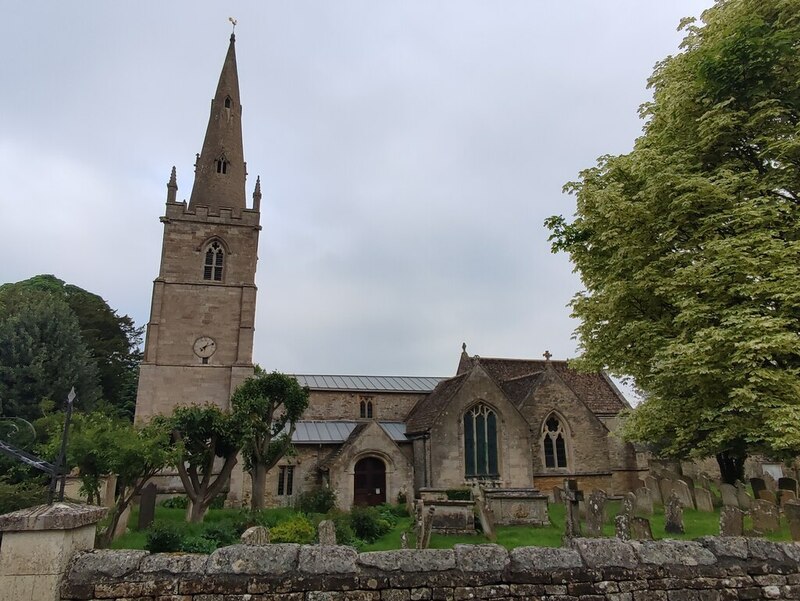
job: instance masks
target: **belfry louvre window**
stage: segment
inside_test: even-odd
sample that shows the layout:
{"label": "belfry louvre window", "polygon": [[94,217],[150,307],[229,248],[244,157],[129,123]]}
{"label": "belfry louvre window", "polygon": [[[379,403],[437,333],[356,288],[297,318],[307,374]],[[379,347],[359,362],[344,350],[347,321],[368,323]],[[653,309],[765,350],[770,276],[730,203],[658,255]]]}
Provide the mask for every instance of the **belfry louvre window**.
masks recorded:
{"label": "belfry louvre window", "polygon": [[203,280],[222,281],[224,261],[224,251],[219,242],[214,242],[206,249],[203,276]]}
{"label": "belfry louvre window", "polygon": [[567,468],[566,435],[562,424],[556,416],[552,415],[544,423],[542,435],[545,464],[545,468]]}
{"label": "belfry louvre window", "polygon": [[293,493],[293,476],[294,466],[281,466],[279,469],[277,492],[277,496],[291,496]]}
{"label": "belfry louvre window", "polygon": [[229,162],[224,159],[217,159],[215,162],[216,172],[220,174],[227,174]]}
{"label": "belfry louvre window", "polygon": [[464,436],[465,476],[470,477],[493,477],[499,475],[498,466],[497,439],[497,417],[494,411],[482,403],[472,407],[464,415]]}

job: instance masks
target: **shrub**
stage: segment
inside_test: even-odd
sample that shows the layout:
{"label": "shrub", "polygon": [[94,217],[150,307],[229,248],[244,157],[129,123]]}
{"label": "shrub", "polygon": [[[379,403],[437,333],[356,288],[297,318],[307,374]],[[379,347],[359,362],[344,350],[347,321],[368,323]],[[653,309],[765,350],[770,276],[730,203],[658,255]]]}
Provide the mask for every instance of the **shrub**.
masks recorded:
{"label": "shrub", "polygon": [[177,525],[171,522],[154,522],[148,530],[146,538],[145,549],[151,552],[173,552],[182,550],[183,538],[183,533]]}
{"label": "shrub", "polygon": [[336,535],[337,544],[344,545],[349,545],[354,543],[355,539],[355,535],[351,525],[350,516],[346,513],[338,511],[331,511],[325,517],[334,523]]}
{"label": "shrub", "polygon": [[226,546],[238,542],[239,536],[233,522],[228,520],[206,524],[200,536],[205,539],[214,542],[216,547]]}
{"label": "shrub", "polygon": [[187,553],[202,553],[207,554],[213,552],[218,546],[215,541],[199,536],[188,536],[182,542],[180,550]]}
{"label": "shrub", "polygon": [[28,481],[17,483],[11,483],[4,480],[0,480],[0,514],[8,513],[21,509],[41,504],[46,501],[46,488],[36,481]]}
{"label": "shrub", "polygon": [[185,496],[180,495],[168,498],[161,502],[160,505],[165,508],[178,509],[185,509],[188,507],[189,499]]}
{"label": "shrub", "polygon": [[282,522],[270,529],[270,538],[271,542],[280,543],[292,543],[309,544],[313,542],[315,537],[315,531],[313,526],[309,520],[304,516],[300,514],[296,514],[287,520]]}
{"label": "shrub", "polygon": [[467,488],[462,488],[460,489],[449,489],[445,490],[448,500],[472,500],[472,491]]}
{"label": "shrub", "polygon": [[369,543],[373,542],[391,530],[391,525],[387,520],[382,517],[380,512],[375,507],[354,507],[351,512],[350,517],[350,522],[355,535],[359,538]]}
{"label": "shrub", "polygon": [[324,487],[317,487],[299,495],[298,499],[296,503],[296,508],[303,513],[316,513],[325,514],[335,507],[336,499],[336,494],[333,489]]}

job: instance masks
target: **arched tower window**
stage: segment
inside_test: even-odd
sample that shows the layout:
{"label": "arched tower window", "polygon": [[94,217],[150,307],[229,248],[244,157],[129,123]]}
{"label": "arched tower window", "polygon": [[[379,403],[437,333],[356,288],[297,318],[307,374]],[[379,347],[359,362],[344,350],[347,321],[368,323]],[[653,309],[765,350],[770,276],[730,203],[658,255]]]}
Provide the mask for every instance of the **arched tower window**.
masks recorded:
{"label": "arched tower window", "polygon": [[229,109],[232,108],[232,99],[229,97],[231,96],[227,96],[224,101],[224,107]]}
{"label": "arched tower window", "polygon": [[213,281],[222,281],[224,262],[224,250],[218,241],[213,241],[207,248],[205,253],[203,279]]}
{"label": "arched tower window", "polygon": [[499,475],[498,464],[497,439],[497,417],[495,412],[485,404],[479,403],[466,411],[463,418],[464,426],[464,439],[465,473],[466,477],[495,477]]}
{"label": "arched tower window", "polygon": [[542,428],[542,441],[545,463],[545,468],[567,468],[566,432],[561,421],[555,414],[551,414],[545,421]]}
{"label": "arched tower window", "polygon": [[218,174],[227,174],[229,163],[225,158],[220,158],[215,160],[215,169]]}

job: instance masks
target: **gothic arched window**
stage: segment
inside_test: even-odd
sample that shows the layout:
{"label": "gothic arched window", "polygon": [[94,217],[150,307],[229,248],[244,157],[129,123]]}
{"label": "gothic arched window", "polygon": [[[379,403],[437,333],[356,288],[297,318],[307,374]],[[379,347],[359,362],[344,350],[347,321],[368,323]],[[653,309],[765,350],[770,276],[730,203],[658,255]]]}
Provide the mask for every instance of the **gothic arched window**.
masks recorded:
{"label": "gothic arched window", "polygon": [[215,166],[217,174],[227,174],[228,167],[229,163],[225,158],[220,158],[215,161]]}
{"label": "gothic arched window", "polygon": [[542,440],[545,463],[545,468],[567,468],[566,433],[562,424],[556,415],[552,414],[545,420],[542,430]]}
{"label": "gothic arched window", "polygon": [[360,418],[373,418],[373,404],[369,397],[362,397],[362,399],[360,402]]}
{"label": "gothic arched window", "polygon": [[464,426],[464,439],[465,473],[466,477],[495,477],[499,475],[498,464],[497,439],[497,417],[495,411],[480,402],[466,411],[463,418]]}
{"label": "gothic arched window", "polygon": [[221,245],[218,241],[213,241],[207,248],[205,255],[203,276],[203,280],[222,281],[224,262],[224,251]]}

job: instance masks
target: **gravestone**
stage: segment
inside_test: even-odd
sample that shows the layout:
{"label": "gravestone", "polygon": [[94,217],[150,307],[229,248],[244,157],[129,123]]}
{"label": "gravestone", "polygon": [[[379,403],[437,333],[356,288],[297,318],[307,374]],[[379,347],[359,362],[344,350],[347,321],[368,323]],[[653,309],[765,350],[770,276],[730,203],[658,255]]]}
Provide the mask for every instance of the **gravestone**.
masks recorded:
{"label": "gravestone", "polygon": [[788,477],[781,477],[778,481],[778,489],[787,490],[792,490],[797,496],[798,492],[797,482],[794,478]]}
{"label": "gravestone", "polygon": [[762,477],[768,490],[774,491],[777,490],[777,480],[770,474],[765,472]]}
{"label": "gravestone", "polygon": [[483,494],[483,490],[479,489],[475,499],[475,506],[478,512],[479,521],[480,521],[483,532],[490,542],[496,542],[497,538],[495,527],[495,521],[493,512],[487,503]]}
{"label": "gravestone", "polygon": [[126,533],[131,512],[131,505],[129,504],[122,513],[119,519],[113,534],[113,540],[118,538]]}
{"label": "gravestone", "polygon": [[424,548],[422,547],[424,528],[424,504],[422,500],[416,500],[414,516],[415,520],[414,527],[414,531],[416,543],[416,548],[419,549]]}
{"label": "gravestone", "polygon": [[154,519],[157,493],[157,488],[155,484],[151,482],[142,489],[140,498],[138,524],[138,530],[146,530],[152,523]]}
{"label": "gravestone", "polygon": [[750,512],[752,520],[754,532],[760,535],[774,533],[780,529],[779,510],[776,505],[764,500],[760,499],[753,501],[752,511]]}
{"label": "gravestone", "polygon": [[794,492],[790,490],[778,490],[779,496],[778,500],[781,507],[787,502],[793,500],[797,498]]}
{"label": "gravestone", "polygon": [[242,544],[252,546],[262,546],[270,544],[270,533],[268,528],[261,526],[253,526],[243,532],[240,538]]}
{"label": "gravestone", "polygon": [[707,490],[711,490],[711,481],[707,475],[702,472],[698,477],[697,487]]}
{"label": "gravestone", "polygon": [[602,533],[603,525],[605,521],[605,508],[607,500],[606,492],[600,490],[596,490],[589,494],[587,501],[587,513],[586,536],[591,537],[601,537]]}
{"label": "gravestone", "polygon": [[746,485],[742,482],[737,480],[735,486],[739,508],[746,511],[751,509],[753,500],[747,492]]}
{"label": "gravestone", "polygon": [[631,521],[631,537],[635,540],[653,540],[653,538],[650,520],[642,517],[634,517]]}
{"label": "gravestone", "polygon": [[694,503],[694,490],[696,486],[694,479],[687,475],[681,475],[678,480],[684,481],[687,485],[689,492],[692,497],[693,505]]}
{"label": "gravestone", "polygon": [[435,510],[435,506],[430,506],[426,515],[423,526],[422,549],[426,549],[429,547]]}
{"label": "gravestone", "polygon": [[743,523],[744,513],[737,507],[728,505],[724,505],[721,509],[720,514],[720,536],[732,536],[739,537],[743,535]]}
{"label": "gravestone", "polygon": [[318,526],[318,541],[320,545],[333,546],[337,545],[335,526],[334,522],[330,520],[322,520]]}
{"label": "gravestone", "polygon": [[679,480],[675,482],[674,481],[673,490],[681,502],[684,508],[694,509],[694,502],[688,483],[682,480]]}
{"label": "gravestone", "polygon": [[552,490],[553,496],[553,502],[559,504],[563,502],[564,500],[563,494],[563,490],[558,486],[554,486]]}
{"label": "gravestone", "polygon": [[719,489],[721,494],[723,506],[734,507],[739,509],[739,503],[736,486],[725,483],[719,484]]}
{"label": "gravestone", "polygon": [[[776,492],[771,491],[764,489],[760,489],[757,496],[758,499],[767,501],[774,504],[777,504],[777,497]],[[786,491],[780,491],[781,493]]]}
{"label": "gravestone", "polygon": [[666,505],[667,501],[671,494],[673,490],[674,485],[674,481],[668,478],[663,478],[665,479],[660,480],[659,484],[662,501],[663,504]]}
{"label": "gravestone", "polygon": [[674,491],[668,498],[664,508],[665,514],[665,532],[675,534],[683,534],[685,530],[683,519],[683,504]]}
{"label": "gravestone", "polygon": [[635,493],[629,492],[624,494],[623,493],[620,513],[622,513],[631,516],[635,515],[635,510],[637,501],[637,497]]}
{"label": "gravestone", "polygon": [[760,494],[761,491],[768,491],[766,481],[762,478],[754,477],[750,479],[750,483],[753,493],[754,498],[758,499],[762,498]]}
{"label": "gravestone", "polygon": [[581,537],[581,530],[579,510],[579,504],[583,497],[583,492],[578,489],[577,481],[569,479],[564,482],[565,524],[565,538]]}
{"label": "gravestone", "polygon": [[624,513],[621,513],[615,516],[615,534],[618,539],[625,541],[629,541],[632,537],[631,526],[632,516]]}
{"label": "gravestone", "polygon": [[662,504],[662,497],[661,497],[659,484],[657,479],[652,476],[646,476],[644,479],[645,487],[650,491],[650,495],[651,499],[654,503]]}
{"label": "gravestone", "polygon": [[696,488],[695,490],[696,510],[707,512],[714,512],[713,497],[711,491],[703,488]]}
{"label": "gravestone", "polygon": [[793,499],[785,502],[783,506],[783,510],[789,524],[792,540],[796,542],[800,541],[800,501]]}
{"label": "gravestone", "polygon": [[636,499],[635,512],[640,514],[649,515],[653,515],[653,501],[651,495],[651,491],[647,488],[638,488],[635,494]]}

